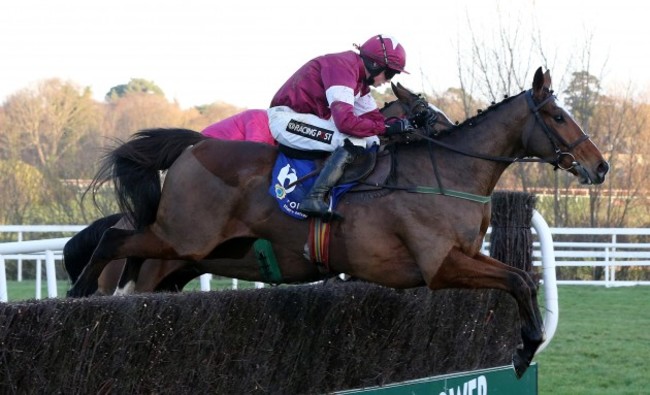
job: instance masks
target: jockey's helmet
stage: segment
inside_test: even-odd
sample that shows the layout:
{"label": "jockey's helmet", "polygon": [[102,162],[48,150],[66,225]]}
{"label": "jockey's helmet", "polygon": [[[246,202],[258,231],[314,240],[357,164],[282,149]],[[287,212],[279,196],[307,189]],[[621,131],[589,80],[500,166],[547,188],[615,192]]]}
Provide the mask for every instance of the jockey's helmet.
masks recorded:
{"label": "jockey's helmet", "polygon": [[364,44],[359,47],[359,55],[366,60],[371,60],[383,68],[382,69],[386,68],[400,72],[409,73],[404,70],[406,62],[406,54],[403,47],[395,38],[390,36],[376,35],[367,40]]}

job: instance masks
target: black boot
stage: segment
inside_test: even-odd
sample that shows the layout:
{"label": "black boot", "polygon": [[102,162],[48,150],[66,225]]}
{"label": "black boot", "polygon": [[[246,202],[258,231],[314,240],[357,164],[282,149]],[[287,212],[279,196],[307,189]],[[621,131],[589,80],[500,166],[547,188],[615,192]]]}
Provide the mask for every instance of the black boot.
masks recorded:
{"label": "black boot", "polygon": [[347,164],[351,163],[357,155],[344,147],[338,147],[326,161],[323,168],[310,191],[300,204],[299,211],[307,215],[312,216],[322,217],[326,220],[334,218],[343,218],[337,213],[329,211],[329,206],[324,200],[325,196],[341,177]]}

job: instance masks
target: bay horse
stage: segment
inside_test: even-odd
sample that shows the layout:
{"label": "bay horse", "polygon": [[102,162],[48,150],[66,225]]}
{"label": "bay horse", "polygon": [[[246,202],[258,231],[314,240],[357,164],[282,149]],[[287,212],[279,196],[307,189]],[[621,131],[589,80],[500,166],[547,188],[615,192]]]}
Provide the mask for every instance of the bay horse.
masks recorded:
{"label": "bay horse", "polygon": [[[601,184],[610,168],[600,151],[565,108],[559,104],[551,89],[551,75],[540,68],[535,71],[531,89],[505,99],[439,136],[392,144],[392,161],[395,165],[393,182],[377,186],[379,190],[359,198],[353,192],[344,195],[337,209],[346,219],[331,223],[329,242],[330,270],[393,288],[408,288],[426,285],[432,290],[449,288],[496,289],[508,292],[517,302],[522,343],[513,353],[513,367],[518,378],[523,375],[544,338],[543,324],[537,301],[536,285],[528,273],[505,264],[479,252],[490,221],[490,196],[502,173],[511,163],[536,158],[575,175],[582,184]],[[85,295],[97,285],[97,279],[106,264],[115,259],[128,257],[127,266],[137,266],[146,258],[200,260],[206,258],[242,258],[256,239],[268,239],[279,262],[294,269],[303,279],[321,278],[321,271],[305,259],[305,247],[311,221],[295,219],[281,212],[275,199],[268,192],[273,168],[278,151],[276,147],[241,141],[204,140],[184,150],[166,144],[136,152],[127,143],[115,149],[95,179],[96,186],[113,179],[121,206],[136,223],[136,230],[109,228],[104,234],[91,259],[69,292],[71,296]],[[160,166],[172,160],[161,193],[158,172]]]}
{"label": "bay horse", "polygon": [[[169,292],[180,291],[191,280],[203,274],[208,273],[224,276],[224,270],[219,266],[231,263],[227,260],[220,263],[214,260],[200,261],[146,259],[138,273],[130,277],[128,272],[120,281],[126,258],[109,262],[98,279],[98,287],[94,293],[100,295],[109,295],[115,293],[122,295],[134,292],[149,292],[160,291]],[[70,279],[74,283],[88,262],[104,231],[114,226],[120,228],[128,228],[132,226],[123,218],[123,214],[114,214],[95,221],[71,238],[63,250],[64,265]],[[384,103],[380,111],[387,120],[406,118],[423,111],[432,112],[434,121],[429,133],[437,134],[444,130],[454,127],[455,125],[444,112],[432,104],[427,102],[423,96],[413,92],[400,84],[390,84],[396,100]],[[270,279],[260,276],[259,262],[254,253],[250,252],[235,265],[239,268],[251,267],[244,274],[240,273],[239,278],[244,280],[268,282]],[[216,136],[216,138],[229,139],[234,135],[246,136],[252,134],[240,129],[239,133],[230,133],[226,136]],[[164,130],[160,130],[156,136],[164,140],[167,136]],[[187,142],[194,145],[199,140]],[[288,280],[281,279],[282,284]],[[266,131],[270,136],[270,129]],[[286,269],[280,271],[287,273]]]}

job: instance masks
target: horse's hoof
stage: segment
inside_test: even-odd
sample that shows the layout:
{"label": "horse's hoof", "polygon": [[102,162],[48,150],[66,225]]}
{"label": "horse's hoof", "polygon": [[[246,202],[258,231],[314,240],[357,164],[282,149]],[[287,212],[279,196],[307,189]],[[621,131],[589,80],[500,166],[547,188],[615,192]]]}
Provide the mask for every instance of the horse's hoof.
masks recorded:
{"label": "horse's hoof", "polygon": [[74,287],[67,291],[67,297],[72,298],[79,298],[84,296],[82,292],[81,292],[77,289]]}
{"label": "horse's hoof", "polygon": [[524,375],[530,364],[530,362],[523,358],[519,355],[519,349],[513,356],[512,362],[513,366],[517,379],[519,379]]}
{"label": "horse's hoof", "polygon": [[75,286],[74,286],[68,290],[66,296],[72,298],[78,298],[85,297],[89,295],[89,293],[79,287]]}

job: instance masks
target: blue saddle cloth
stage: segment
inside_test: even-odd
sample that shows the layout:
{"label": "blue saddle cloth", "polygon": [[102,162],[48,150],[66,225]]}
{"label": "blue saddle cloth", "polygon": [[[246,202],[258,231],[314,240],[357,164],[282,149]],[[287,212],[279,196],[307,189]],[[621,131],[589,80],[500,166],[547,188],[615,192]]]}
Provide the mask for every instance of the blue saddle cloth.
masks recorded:
{"label": "blue saddle cloth", "polygon": [[[317,167],[315,161],[308,159],[299,159],[287,157],[284,153],[280,152],[273,169],[271,184],[269,191],[270,195],[276,198],[281,210],[294,218],[303,219],[307,218],[306,215],[298,211],[300,203],[310,190],[316,180],[317,174],[309,177],[298,182],[298,180],[314,171]],[[333,209],[342,195],[352,187],[356,183],[349,183],[335,186],[331,193],[331,200],[330,205]]]}

